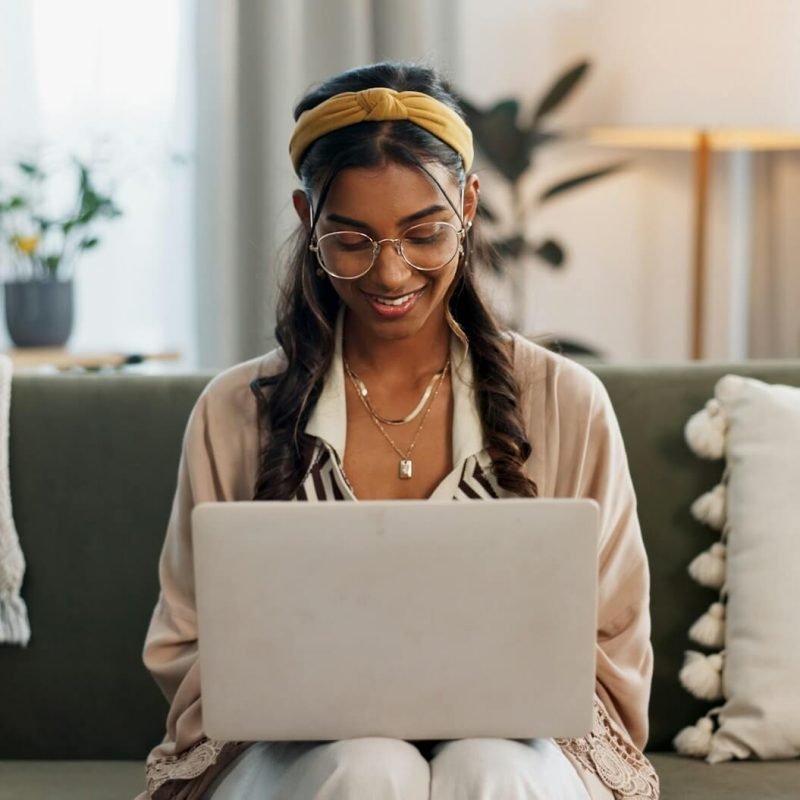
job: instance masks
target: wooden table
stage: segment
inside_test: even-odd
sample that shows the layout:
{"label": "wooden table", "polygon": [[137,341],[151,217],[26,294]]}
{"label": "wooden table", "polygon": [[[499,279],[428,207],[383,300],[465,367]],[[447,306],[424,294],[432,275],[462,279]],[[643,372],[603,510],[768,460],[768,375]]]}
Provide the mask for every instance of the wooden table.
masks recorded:
{"label": "wooden table", "polygon": [[118,368],[150,361],[178,361],[181,355],[176,352],[148,353],[100,352],[76,352],[61,348],[21,348],[6,351],[15,369],[25,369],[41,367],[51,367],[61,370],[75,369],[96,370],[104,368]]}

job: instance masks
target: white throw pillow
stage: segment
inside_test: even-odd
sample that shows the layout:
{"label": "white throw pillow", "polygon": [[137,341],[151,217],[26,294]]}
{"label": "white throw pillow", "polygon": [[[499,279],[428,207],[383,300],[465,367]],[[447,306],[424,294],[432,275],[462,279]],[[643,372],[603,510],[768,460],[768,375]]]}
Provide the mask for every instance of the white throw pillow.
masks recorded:
{"label": "white throw pillow", "polygon": [[710,763],[745,758],[775,759],[800,757],[800,507],[800,389],[728,374],[717,382],[714,399],[687,424],[687,439],[698,454],[710,457],[725,455],[726,465],[724,482],[695,503],[692,513],[713,527],[722,527],[722,542],[694,561],[689,572],[701,583],[712,588],[724,580],[719,597],[726,605],[715,603],[692,628],[691,638],[707,647],[723,646],[722,654],[689,653],[680,679],[693,694],[710,699],[721,693],[724,702],[693,728],[685,729],[675,740],[679,751],[706,757]]}

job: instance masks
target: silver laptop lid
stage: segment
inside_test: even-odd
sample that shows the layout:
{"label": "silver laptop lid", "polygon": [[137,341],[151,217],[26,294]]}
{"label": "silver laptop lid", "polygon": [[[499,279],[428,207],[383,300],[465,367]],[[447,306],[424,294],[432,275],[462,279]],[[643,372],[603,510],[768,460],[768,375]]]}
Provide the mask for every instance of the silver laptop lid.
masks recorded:
{"label": "silver laptop lid", "polygon": [[201,504],[192,511],[204,727],[207,736],[225,740],[329,740],[366,736],[386,736],[407,739],[574,737],[590,731],[595,668],[598,507],[592,500],[510,500],[477,502],[387,501],[314,503],[266,502]]}

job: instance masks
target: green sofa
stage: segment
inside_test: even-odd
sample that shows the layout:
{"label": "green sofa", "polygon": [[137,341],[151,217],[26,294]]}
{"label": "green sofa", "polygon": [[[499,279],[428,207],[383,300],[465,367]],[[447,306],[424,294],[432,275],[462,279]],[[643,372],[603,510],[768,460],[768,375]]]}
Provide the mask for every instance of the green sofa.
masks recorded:
{"label": "green sofa", "polygon": [[[15,517],[28,564],[24,590],[33,629],[28,648],[0,646],[0,800],[81,800],[130,798],[143,788],[143,757],[162,735],[166,705],[141,663],[141,648],[157,589],[156,566],[174,487],[181,437],[190,408],[210,375],[155,376],[115,375],[19,375],[14,378],[11,409],[10,469]],[[652,572],[652,603],[655,673],[652,698],[650,754],[661,776],[663,800],[774,800],[800,797],[800,762],[709,765],[670,754],[674,733],[699,717],[707,707],[685,693],[677,681],[691,623],[707,608],[713,596],[688,578],[686,564],[716,537],[690,517],[689,504],[719,479],[721,464],[699,461],[684,445],[684,421],[710,397],[716,379],[730,370],[769,381],[800,385],[799,362],[752,362],[738,365],[594,366],[608,388],[626,440]]]}

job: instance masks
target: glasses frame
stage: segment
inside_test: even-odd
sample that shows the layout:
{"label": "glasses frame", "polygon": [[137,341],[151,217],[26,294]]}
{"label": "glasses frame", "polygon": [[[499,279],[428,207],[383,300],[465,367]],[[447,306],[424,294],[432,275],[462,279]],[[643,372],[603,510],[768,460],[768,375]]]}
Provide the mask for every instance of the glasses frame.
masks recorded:
{"label": "glasses frame", "polygon": [[[367,234],[360,231],[346,230],[338,230],[324,234],[317,239],[312,239],[308,246],[310,251],[314,253],[321,268],[330,276],[345,281],[356,280],[367,274],[373,267],[381,251],[383,245],[387,243],[393,245],[397,253],[409,267],[417,271],[425,273],[438,271],[451,262],[453,258],[464,253],[463,243],[466,233],[465,227],[458,228],[450,222],[435,220],[436,221],[423,222],[412,225],[403,232],[400,237],[376,240]],[[437,267],[427,268],[420,267],[410,262],[403,251],[403,241],[407,236],[409,232],[417,228],[433,224],[438,225],[444,225],[452,229],[458,235],[458,246],[450,259]],[[372,243],[372,259],[368,267],[362,272],[353,276],[342,276],[329,270],[323,261],[320,251],[320,243],[326,238],[338,235],[343,233],[361,236]]]}

